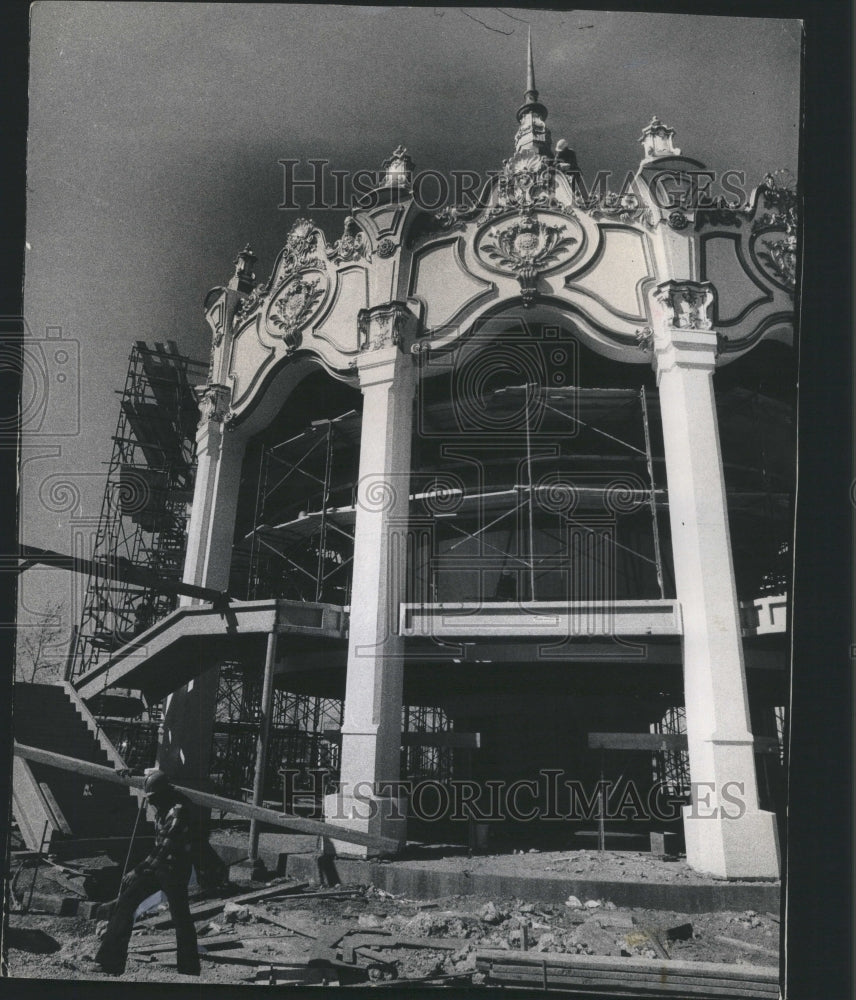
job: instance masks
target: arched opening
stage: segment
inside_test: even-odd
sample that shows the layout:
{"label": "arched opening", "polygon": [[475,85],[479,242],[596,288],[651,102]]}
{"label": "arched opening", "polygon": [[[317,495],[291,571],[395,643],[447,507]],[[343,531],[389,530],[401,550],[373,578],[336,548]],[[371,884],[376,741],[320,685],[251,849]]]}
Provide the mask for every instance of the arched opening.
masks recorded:
{"label": "arched opening", "polygon": [[232,592],[251,600],[271,597],[345,605],[349,602],[356,479],[359,461],[362,396],[358,390],[317,370],[299,382],[273,421],[249,443],[243,469],[232,565]]}
{"label": "arched opening", "polygon": [[621,364],[594,352],[566,327],[506,321],[501,327],[473,333],[454,352],[424,361],[418,392],[414,439],[411,523],[425,527],[411,578],[411,600],[433,603],[472,602],[610,601],[674,596],[668,553],[662,439],[653,373],[648,366]]}
{"label": "arched opening", "polygon": [[[347,604],[350,597],[355,488],[359,458],[362,394],[317,368],[295,386],[273,420],[248,443],[243,465],[233,549],[230,593],[247,600],[280,599],[301,603]],[[262,797],[304,815],[319,816],[326,784],[338,775],[344,690],[345,650],[324,641],[291,635],[289,643],[280,643]],[[224,793],[239,796],[253,786],[260,721],[263,674],[261,657],[221,662],[212,749],[212,780]]]}
{"label": "arched opening", "polygon": [[[442,780],[448,772],[487,788],[498,781],[506,791],[528,781],[517,804],[503,800],[491,829],[497,842],[555,845],[579,832],[578,846],[590,846],[597,833],[597,806],[587,815],[575,815],[564,782],[576,782],[589,796],[601,778],[612,782],[607,824],[610,845],[644,847],[649,829],[680,828],[674,803],[663,816],[630,816],[619,811],[630,782],[644,797],[656,786],[680,798],[689,786],[680,764],[652,751],[603,755],[588,743],[592,732],[655,734],[683,702],[678,638],[633,647],[610,634],[596,639],[596,628],[548,647],[526,638],[526,617],[585,603],[606,621],[618,602],[643,604],[674,597],[662,437],[655,378],[649,364],[623,364],[593,350],[568,321],[536,322],[527,318],[496,321],[464,338],[452,353],[423,356],[414,423],[410,529],[413,542],[408,599],[443,611],[463,605],[475,614],[492,605],[519,614],[518,634],[504,639],[489,635],[448,648],[412,645],[405,672],[405,700],[438,717],[453,737],[424,773],[410,756],[403,777]],[[416,816],[410,826],[413,836],[438,836],[437,823],[421,827]],[[522,815],[534,804],[541,819],[536,827]],[[483,795],[478,807],[489,812],[491,804]],[[443,836],[461,836],[461,830],[445,829]],[[571,824],[543,821],[560,815]]]}

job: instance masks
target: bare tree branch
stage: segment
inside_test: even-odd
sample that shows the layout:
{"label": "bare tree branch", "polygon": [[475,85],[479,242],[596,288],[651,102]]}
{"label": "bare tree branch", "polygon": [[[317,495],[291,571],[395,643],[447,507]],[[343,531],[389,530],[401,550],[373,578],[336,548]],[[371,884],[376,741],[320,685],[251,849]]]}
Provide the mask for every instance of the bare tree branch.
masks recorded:
{"label": "bare tree branch", "polygon": [[517,17],[509,13],[505,10],[498,7],[493,8],[493,9],[511,19],[521,23],[529,24],[530,22],[525,19]]}
{"label": "bare tree branch", "polygon": [[460,8],[460,12],[465,16],[476,22],[492,32],[507,36],[514,34],[514,31],[504,31],[494,27],[481,20],[470,13],[465,8]]}
{"label": "bare tree branch", "polygon": [[55,646],[63,631],[64,602],[59,601],[47,607],[38,614],[38,621],[31,625],[18,623],[17,632],[17,653],[18,671],[22,678],[32,684],[39,674],[47,672],[55,673],[59,665]]}

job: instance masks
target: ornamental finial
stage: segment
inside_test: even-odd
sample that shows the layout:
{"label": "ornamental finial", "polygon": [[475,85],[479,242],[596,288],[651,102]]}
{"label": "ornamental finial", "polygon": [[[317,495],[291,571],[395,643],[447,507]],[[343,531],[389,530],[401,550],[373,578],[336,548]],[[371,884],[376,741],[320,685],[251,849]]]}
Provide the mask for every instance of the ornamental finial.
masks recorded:
{"label": "ornamental finial", "polygon": [[643,144],[644,158],[646,160],[670,156],[681,156],[681,150],[674,146],[675,129],[664,125],[658,116],[654,115],[649,123],[643,130],[639,140]]}
{"label": "ornamental finial", "polygon": [[248,292],[252,290],[255,277],[253,267],[257,259],[249,244],[246,244],[244,249],[240,251],[234,261],[235,271],[229,286],[243,292]]}
{"label": "ornamental finial", "polygon": [[523,105],[517,111],[519,126],[515,139],[515,151],[519,153],[524,150],[534,149],[540,154],[549,154],[551,150],[551,137],[545,123],[547,108],[540,102],[535,82],[534,61],[530,25],[527,46],[527,63],[526,86]]}

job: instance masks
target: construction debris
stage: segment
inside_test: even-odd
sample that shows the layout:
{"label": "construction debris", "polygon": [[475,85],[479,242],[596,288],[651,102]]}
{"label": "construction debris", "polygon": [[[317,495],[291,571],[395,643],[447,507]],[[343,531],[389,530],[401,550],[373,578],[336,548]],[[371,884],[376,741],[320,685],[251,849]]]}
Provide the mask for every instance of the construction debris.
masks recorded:
{"label": "construction debris", "polygon": [[[345,885],[332,889],[313,888],[305,882],[284,879],[194,903],[191,910],[197,925],[203,981],[214,983],[254,982],[261,985],[360,984],[511,985],[552,989],[583,988],[593,993],[613,993],[630,979],[639,987],[665,976],[665,992],[677,995],[772,997],[772,969],[779,927],[771,915],[749,911],[695,914],[691,923],[685,914],[619,907],[602,898],[595,906],[524,902],[518,899],[457,896],[426,902],[403,898],[377,887]],[[98,979],[99,972],[81,959],[81,941],[97,941],[95,921],[58,912],[52,915],[12,914],[9,958],[10,974],[45,978]],[[137,920],[129,954],[134,961],[132,978],[152,982],[179,981],[168,911]],[[42,863],[40,868],[72,880],[83,865]],[[25,942],[36,929],[56,943],[38,951]]]}

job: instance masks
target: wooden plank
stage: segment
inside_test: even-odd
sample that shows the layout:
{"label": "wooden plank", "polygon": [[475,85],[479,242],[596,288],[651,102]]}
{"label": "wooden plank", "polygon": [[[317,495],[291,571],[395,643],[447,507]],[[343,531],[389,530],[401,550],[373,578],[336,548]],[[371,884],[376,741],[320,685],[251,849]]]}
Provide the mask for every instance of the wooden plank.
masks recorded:
{"label": "wooden plank", "polygon": [[[142,954],[153,954],[172,951],[176,951],[176,941],[169,941],[155,944],[134,945],[129,949],[129,953]],[[207,937],[203,936],[198,938],[199,943],[209,947],[223,947],[233,944],[240,945],[241,939],[232,934]]]}
{"label": "wooden plank", "polygon": [[[660,980],[642,981],[632,974],[621,976],[617,973],[609,978],[595,979],[588,975],[576,977],[560,976],[548,971],[547,976],[547,987],[559,990],[584,989],[588,992],[614,996],[619,990],[622,995],[636,995],[646,998],[656,995],[673,995],[677,997],[694,997],[705,998],[718,997],[742,1000],[765,1000],[779,997],[778,988],[767,987],[747,981],[739,984],[713,985],[709,982],[698,984],[689,984],[682,981]],[[491,971],[488,975],[488,982],[507,985],[544,987],[544,982],[539,969],[531,968],[522,974],[498,973]]]}
{"label": "wooden plank", "polygon": [[[774,982],[755,982],[742,977],[730,979],[715,979],[705,976],[695,976],[684,974],[673,976],[668,975],[668,969],[664,968],[661,973],[651,972],[643,974],[632,972],[633,982],[659,984],[666,981],[672,984],[699,985],[719,989],[746,988],[748,983],[753,988],[775,993],[779,986]],[[587,969],[583,970],[546,966],[548,975],[569,980],[583,980],[596,982],[613,983],[619,982],[627,973],[622,970],[628,959],[616,959],[616,966],[612,971]],[[539,967],[534,963],[526,962],[525,953],[519,952],[520,964],[495,964],[490,973],[536,976],[543,979],[543,965]]]}
{"label": "wooden plank", "polygon": [[634,970],[640,973],[655,972],[659,975],[664,973],[670,976],[683,973],[691,975],[706,975],[712,978],[751,978],[758,981],[778,982],[779,973],[776,967],[751,967],[733,964],[672,959],[667,965],[660,960],[640,958],[615,958],[604,956],[572,955],[546,952],[534,955],[528,960],[521,952],[501,949],[484,949],[477,952],[476,959],[494,963],[513,962],[517,964],[530,961],[539,968],[545,961],[549,966],[614,970],[617,966],[624,970]]}
{"label": "wooden plank", "polygon": [[714,935],[714,939],[721,943],[727,944],[738,947],[770,957],[779,959],[779,951],[738,939],[721,935]]}
{"label": "wooden plank", "polygon": [[291,931],[295,934],[314,940],[317,940],[318,935],[310,932],[296,925],[296,921],[287,921],[280,917],[271,914],[259,907],[252,906],[248,906],[248,911],[257,919],[268,923],[274,926]]}
{"label": "wooden plank", "polygon": [[[687,734],[622,733],[602,732],[589,732],[588,737],[588,745],[590,749],[618,750],[633,750],[654,752],[669,750],[687,750]],[[753,742],[755,754],[777,754],[781,751],[777,737],[755,737]]]}
{"label": "wooden plank", "polygon": [[[201,902],[190,906],[190,913],[195,921],[214,916],[222,911],[227,903],[233,903],[239,905],[277,896],[282,896],[293,892],[297,893],[306,888],[309,883],[300,883],[290,886],[284,884],[268,887],[238,896],[215,900]],[[150,918],[144,918],[139,922],[153,929],[172,926],[172,919],[168,916],[161,916],[154,919]]]}
{"label": "wooden plank", "polygon": [[590,732],[588,736],[588,745],[590,749],[620,750],[644,750],[652,752],[663,750],[687,749],[687,738],[685,734],[620,733]]}
{"label": "wooden plank", "polygon": [[437,747],[461,749],[479,749],[481,745],[480,739],[481,733],[451,732],[409,732],[402,734],[402,745],[407,746],[416,746]]}
{"label": "wooden plank", "polygon": [[[244,803],[181,786],[173,786],[191,801],[208,808],[220,810],[263,822],[284,829],[313,834],[374,849],[381,853],[395,854],[399,848],[398,841],[390,838],[379,837],[320,821],[307,819]],[[17,757],[113,783],[141,789],[145,779],[121,776],[112,768],[21,744],[15,741],[13,753]]]}
{"label": "wooden plank", "polygon": [[63,834],[70,837],[72,836],[72,831],[48,784],[40,781],[39,787],[50,810],[53,815],[56,825]]}

